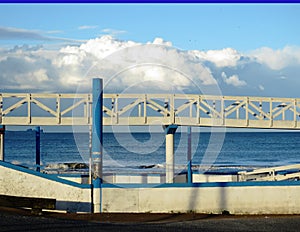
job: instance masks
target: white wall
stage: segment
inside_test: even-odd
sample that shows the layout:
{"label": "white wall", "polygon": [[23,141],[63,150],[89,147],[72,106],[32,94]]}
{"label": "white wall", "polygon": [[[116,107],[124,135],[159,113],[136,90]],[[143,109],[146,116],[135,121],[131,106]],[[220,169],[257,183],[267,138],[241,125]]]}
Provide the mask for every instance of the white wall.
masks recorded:
{"label": "white wall", "polygon": [[142,212],[165,213],[177,212],[220,213],[225,210],[233,214],[300,214],[300,186],[247,186],[239,187],[205,187],[155,188],[133,188],[129,189],[115,188],[103,188],[102,192],[103,196],[103,212]]}
{"label": "white wall", "polygon": [[60,182],[46,178],[17,170],[5,167],[0,165],[0,194],[7,195],[29,197],[49,198],[53,198],[57,200],[56,207],[58,210],[62,210],[80,212],[90,212],[91,193],[89,188],[82,188],[72,185],[72,181],[68,184]]}
{"label": "white wall", "polygon": [[[207,187],[174,187],[181,184],[176,184],[171,187],[156,186],[152,189],[146,185],[142,188],[123,188],[107,186],[101,189],[95,189],[94,196],[95,207],[103,212],[133,212],[174,213],[179,212],[216,213],[221,213],[225,210],[233,214],[300,214],[300,185],[291,185],[281,186],[275,182],[273,186],[249,186],[244,182],[239,184],[245,186],[232,186],[220,187],[223,185],[211,185]],[[90,188],[83,188],[75,182],[54,180],[43,175],[35,175],[29,172],[14,169],[2,166],[0,162],[0,194],[17,196],[49,198],[55,198],[57,201],[57,209],[78,212],[89,212],[90,208]],[[288,183],[297,183],[295,182],[285,182]]]}

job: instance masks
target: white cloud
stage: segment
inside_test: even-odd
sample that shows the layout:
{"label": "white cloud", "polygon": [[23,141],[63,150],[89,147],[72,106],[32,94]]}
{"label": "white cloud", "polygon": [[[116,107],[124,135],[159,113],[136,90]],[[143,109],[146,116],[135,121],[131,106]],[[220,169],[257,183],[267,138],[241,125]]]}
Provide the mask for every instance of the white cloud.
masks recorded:
{"label": "white cloud", "polygon": [[[203,89],[220,87],[224,94],[234,94],[247,95],[263,94],[276,97],[279,93],[283,96],[290,96],[291,92],[298,94],[297,88],[300,84],[298,76],[300,69],[298,54],[299,48],[290,49],[286,48],[276,51],[269,49],[259,49],[244,56],[234,49],[228,48],[220,50],[200,51],[184,51],[172,47],[172,43],[161,38],[156,38],[152,41],[144,44],[133,41],[124,41],[116,39],[112,36],[106,35],[83,42],[76,46],[64,46],[57,49],[51,49],[43,47],[18,46],[9,50],[4,48],[0,49],[0,88],[2,92],[8,89],[13,90],[59,92],[75,92],[79,84],[83,87],[82,91],[89,91],[91,77],[102,77],[108,91],[113,92],[133,89],[137,92],[142,92],[181,91],[192,93],[204,94]],[[218,84],[213,76],[221,74],[221,79]],[[287,59],[277,58],[268,58],[277,54]],[[271,83],[273,88],[264,88]],[[234,73],[235,75],[228,75],[225,73]],[[283,82],[287,91],[283,90]],[[232,88],[232,86],[239,87],[245,88]],[[267,56],[261,51],[266,51]]]}
{"label": "white cloud", "polygon": [[293,66],[300,65],[300,47],[287,46],[282,49],[273,50],[273,49],[266,47],[260,48],[254,51],[249,54],[251,56],[259,62],[262,63],[275,70],[280,70],[284,68],[289,66]]}
{"label": "white cloud", "polygon": [[203,51],[195,50],[188,52],[192,55],[193,55],[201,60],[209,61],[213,63],[218,67],[229,67],[236,66],[242,55],[237,51],[231,48],[224,48],[226,49],[219,50],[215,50]]}
{"label": "white cloud", "polygon": [[[110,79],[109,82],[116,85],[111,87],[120,87],[124,89],[136,85],[134,90],[137,90],[147,82],[148,90],[155,90],[162,89],[161,83],[165,83],[165,85],[174,86],[179,90],[187,88],[204,85],[215,85],[216,82],[211,73],[210,70],[200,63],[195,61],[185,52],[166,46],[147,43],[148,44],[137,44],[132,42],[128,44],[124,43],[122,47],[126,44],[125,48],[119,49],[112,52],[102,60],[99,61],[90,71],[88,75],[90,77],[102,74],[102,76]],[[104,46],[111,51],[110,46]],[[110,78],[114,78],[113,82]],[[156,84],[159,80],[160,84]],[[114,43],[108,43],[113,45]]]}
{"label": "white cloud", "polygon": [[229,77],[228,78],[225,72],[221,72],[223,73],[221,74],[223,79],[226,84],[236,86],[234,87],[239,87],[247,85],[248,84],[244,81],[239,79],[238,75],[233,75]]}
{"label": "white cloud", "polygon": [[103,33],[114,36],[115,35],[123,34],[127,32],[123,30],[119,30],[108,28],[106,28],[102,30]]}
{"label": "white cloud", "polygon": [[78,29],[79,30],[95,29],[99,26],[95,25],[81,25],[83,26],[79,26]]}
{"label": "white cloud", "polygon": [[93,39],[90,40],[85,43],[82,44],[79,48],[75,47],[76,48],[72,47],[78,51],[82,50],[93,55],[98,59],[102,59],[115,52],[122,49],[138,45],[139,44],[132,41],[121,41],[113,38],[112,36],[107,35],[99,38]]}
{"label": "white cloud", "polygon": [[[151,43],[157,45],[161,45],[170,46],[171,47],[172,46],[172,42],[168,41],[165,41],[161,38],[155,38],[153,42]],[[151,44],[149,41],[148,44]]]}

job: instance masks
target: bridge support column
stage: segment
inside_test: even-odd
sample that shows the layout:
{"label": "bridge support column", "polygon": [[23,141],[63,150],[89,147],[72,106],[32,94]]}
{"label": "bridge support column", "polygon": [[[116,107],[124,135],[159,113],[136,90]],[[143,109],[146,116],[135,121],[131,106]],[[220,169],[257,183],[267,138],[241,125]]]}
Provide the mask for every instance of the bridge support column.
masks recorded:
{"label": "bridge support column", "polygon": [[192,131],[191,126],[188,126],[187,129],[188,146],[187,149],[187,159],[188,163],[187,172],[187,181],[188,183],[192,183],[193,182],[192,177],[192,146],[191,142],[192,138]]}
{"label": "bridge support column", "polygon": [[38,126],[35,128],[36,140],[36,171],[39,172],[40,172],[40,162],[41,158],[40,153],[40,126]]}
{"label": "bridge support column", "polygon": [[102,152],[103,136],[103,124],[102,120],[103,116],[102,112],[103,104],[103,83],[102,79],[94,78],[93,81],[93,95],[92,126],[92,146],[93,180],[93,203],[94,207],[93,212],[96,213],[100,213],[102,206],[101,207],[102,202],[101,198],[102,170],[103,156]]}
{"label": "bridge support column", "polygon": [[5,160],[5,151],[4,147],[5,147],[4,141],[5,131],[5,127],[4,125],[0,125],[0,160],[3,161]]}
{"label": "bridge support column", "polygon": [[174,155],[174,135],[178,126],[176,125],[168,125],[170,126],[165,126],[166,140],[166,183],[174,183],[174,166],[175,162]]}

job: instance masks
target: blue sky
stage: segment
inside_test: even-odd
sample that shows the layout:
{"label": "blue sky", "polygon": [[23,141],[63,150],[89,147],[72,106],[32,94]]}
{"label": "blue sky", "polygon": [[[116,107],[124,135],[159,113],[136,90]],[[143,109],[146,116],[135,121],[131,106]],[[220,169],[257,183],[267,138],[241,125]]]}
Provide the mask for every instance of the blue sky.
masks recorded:
{"label": "blue sky", "polygon": [[[82,40],[86,40],[97,37],[110,32],[104,30],[110,29],[118,33],[116,37],[120,39],[142,42],[152,41],[156,36],[172,42],[174,46],[184,49],[202,49],[206,50],[213,49],[221,49],[225,47],[232,47],[240,51],[247,51],[261,47],[266,46],[276,49],[289,45],[297,45],[300,39],[299,24],[300,6],[292,4],[135,4],[74,4],[45,4],[35,5],[31,4],[23,5],[0,5],[0,21],[2,27],[11,27],[37,31],[46,36],[51,36]],[[2,40],[0,44],[46,43],[43,41]],[[85,29],[78,30],[83,26],[90,26]]]}

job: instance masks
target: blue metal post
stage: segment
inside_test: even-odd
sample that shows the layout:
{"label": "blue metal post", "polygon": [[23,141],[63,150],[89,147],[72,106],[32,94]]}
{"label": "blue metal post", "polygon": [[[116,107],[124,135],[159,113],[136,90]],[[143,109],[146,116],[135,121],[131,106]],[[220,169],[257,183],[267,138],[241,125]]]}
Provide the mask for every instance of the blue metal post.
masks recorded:
{"label": "blue metal post", "polygon": [[103,135],[102,126],[103,128],[102,117],[103,93],[102,88],[103,90],[103,84],[102,79],[96,78],[94,79],[93,80],[93,112],[92,139],[92,158],[94,166],[94,172],[95,178],[99,178],[101,183],[102,181],[102,151]]}
{"label": "blue metal post", "polygon": [[5,127],[4,125],[0,125],[0,161],[4,161],[5,159],[5,145],[4,141],[5,131]]}
{"label": "blue metal post", "polygon": [[188,166],[187,181],[188,183],[192,183],[193,182],[192,177],[192,154],[191,156],[192,150],[192,145],[191,141],[192,137],[192,131],[191,126],[188,126],[187,129],[187,140],[188,138],[187,154]]}
{"label": "blue metal post", "polygon": [[36,142],[36,171],[39,172],[40,172],[40,159],[41,161],[40,152],[40,126],[38,126],[35,128]]}
{"label": "blue metal post", "polygon": [[93,89],[92,93],[93,97],[92,122],[92,153],[93,171],[94,179],[93,183],[94,193],[94,202],[93,200],[94,208],[94,212],[97,213],[101,212],[101,193],[102,173],[103,153],[102,155],[103,133],[103,124],[102,120],[103,116],[102,114],[103,102],[103,83],[102,79],[94,78],[93,81]]}

